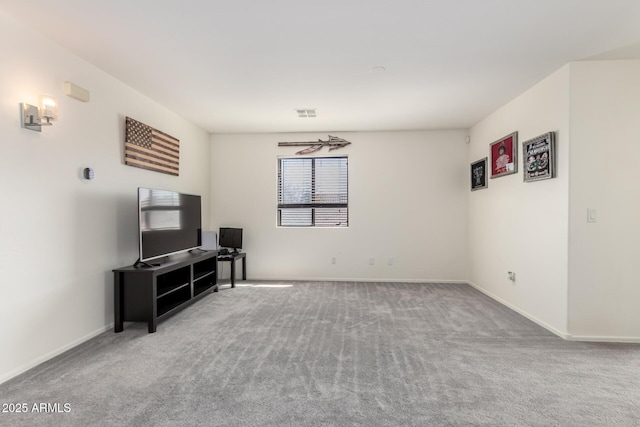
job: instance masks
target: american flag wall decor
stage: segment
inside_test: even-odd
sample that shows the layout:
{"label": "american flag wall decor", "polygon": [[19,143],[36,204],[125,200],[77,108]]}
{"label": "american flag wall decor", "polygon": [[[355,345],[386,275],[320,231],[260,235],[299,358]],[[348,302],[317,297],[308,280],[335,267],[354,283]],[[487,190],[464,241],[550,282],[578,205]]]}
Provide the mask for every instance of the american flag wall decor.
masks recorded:
{"label": "american flag wall decor", "polygon": [[125,164],[128,165],[177,176],[179,175],[179,155],[180,141],[177,139],[129,117],[126,117],[125,144]]}

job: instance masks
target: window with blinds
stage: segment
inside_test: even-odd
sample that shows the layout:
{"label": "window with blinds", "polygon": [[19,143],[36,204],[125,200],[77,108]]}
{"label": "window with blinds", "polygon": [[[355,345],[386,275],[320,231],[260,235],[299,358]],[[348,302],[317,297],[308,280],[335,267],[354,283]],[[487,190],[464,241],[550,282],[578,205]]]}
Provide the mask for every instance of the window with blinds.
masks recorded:
{"label": "window with blinds", "polygon": [[348,227],[348,162],[347,157],[297,157],[295,158],[278,158],[278,201],[277,214],[279,226],[300,227]]}

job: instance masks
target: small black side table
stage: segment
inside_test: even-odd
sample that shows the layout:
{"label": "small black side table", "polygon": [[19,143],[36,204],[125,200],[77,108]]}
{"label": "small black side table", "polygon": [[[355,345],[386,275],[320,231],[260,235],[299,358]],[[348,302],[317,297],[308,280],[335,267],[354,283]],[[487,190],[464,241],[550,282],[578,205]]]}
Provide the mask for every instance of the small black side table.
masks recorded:
{"label": "small black side table", "polygon": [[235,264],[236,260],[242,259],[242,280],[246,280],[246,252],[237,252],[218,256],[218,262],[231,262],[231,272],[230,276],[231,286],[233,289],[235,286],[235,281],[236,277]]}

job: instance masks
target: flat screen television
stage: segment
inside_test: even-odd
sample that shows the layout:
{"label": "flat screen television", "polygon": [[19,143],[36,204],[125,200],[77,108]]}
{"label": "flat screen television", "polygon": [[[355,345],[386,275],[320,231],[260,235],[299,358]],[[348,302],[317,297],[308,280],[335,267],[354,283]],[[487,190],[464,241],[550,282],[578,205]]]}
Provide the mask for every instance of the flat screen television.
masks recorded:
{"label": "flat screen television", "polygon": [[143,262],[194,249],[202,245],[201,206],[201,197],[197,195],[182,194],[174,191],[143,188],[138,188],[139,261]]}
{"label": "flat screen television", "polygon": [[237,228],[221,227],[219,230],[219,243],[220,247],[224,248],[231,249],[236,252],[242,248],[243,228]]}

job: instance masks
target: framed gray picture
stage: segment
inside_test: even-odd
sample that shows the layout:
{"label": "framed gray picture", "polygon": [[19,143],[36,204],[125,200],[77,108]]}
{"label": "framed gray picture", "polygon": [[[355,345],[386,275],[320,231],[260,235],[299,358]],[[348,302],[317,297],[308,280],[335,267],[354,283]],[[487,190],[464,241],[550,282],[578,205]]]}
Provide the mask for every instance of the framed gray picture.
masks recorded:
{"label": "framed gray picture", "polygon": [[554,132],[549,132],[526,141],[522,145],[523,150],[524,176],[524,182],[530,182],[553,178],[555,177],[555,141]]}
{"label": "framed gray picture", "polygon": [[486,157],[475,162],[471,163],[470,169],[471,187],[471,191],[487,188],[487,164],[488,158]]}

